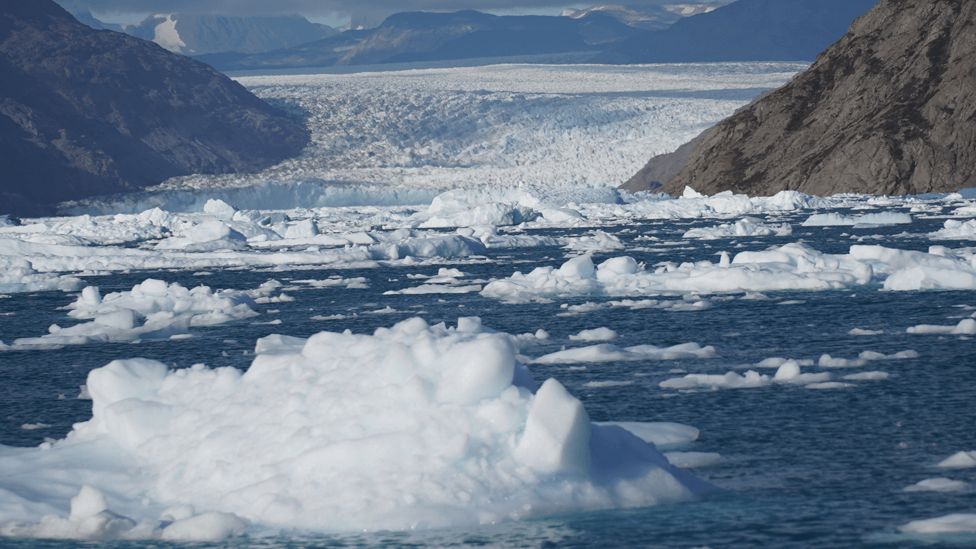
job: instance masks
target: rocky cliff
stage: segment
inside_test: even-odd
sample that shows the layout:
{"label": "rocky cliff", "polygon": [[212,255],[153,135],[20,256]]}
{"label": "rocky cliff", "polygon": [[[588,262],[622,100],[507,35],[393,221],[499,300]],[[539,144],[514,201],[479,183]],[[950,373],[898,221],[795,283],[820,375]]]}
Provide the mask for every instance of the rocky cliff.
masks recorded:
{"label": "rocky cliff", "polygon": [[58,201],[140,188],[174,176],[195,173],[221,173],[256,170],[298,153],[309,140],[304,124],[269,106],[238,84],[203,64],[168,52],[153,44],[116,32],[95,30],[83,25],[50,0],[8,0],[0,8],[0,213],[40,213]]}
{"label": "rocky cliff", "polygon": [[787,188],[822,195],[844,192],[899,194],[952,191],[965,186],[976,186],[976,0],[882,0],[870,12],[858,19],[844,37],[821,54],[810,68],[796,76],[789,84],[763,97],[706,132],[680,154],[657,157],[624,186],[631,190],[655,188],[654,181],[664,182],[663,190],[678,194],[687,185],[707,194],[727,190],[765,196]]}

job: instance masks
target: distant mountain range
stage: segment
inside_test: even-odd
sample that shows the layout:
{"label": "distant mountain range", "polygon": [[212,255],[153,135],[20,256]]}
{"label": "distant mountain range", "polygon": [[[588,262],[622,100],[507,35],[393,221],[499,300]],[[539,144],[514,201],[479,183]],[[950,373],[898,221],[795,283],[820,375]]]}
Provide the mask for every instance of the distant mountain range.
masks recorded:
{"label": "distant mountain range", "polygon": [[83,25],[51,0],[9,0],[0,5],[0,189],[0,213],[42,213],[58,201],[136,189],[161,182],[170,177],[195,173],[225,173],[258,170],[300,152],[310,137],[304,124],[257,98],[246,89],[203,63],[169,52],[135,37]]}
{"label": "distant mountain range", "polygon": [[[222,70],[251,70],[425,62],[446,62],[484,58],[523,58],[541,56],[563,62],[632,63],[809,60],[845,33],[852,20],[867,11],[877,0],[710,0],[649,5],[600,4],[584,9],[566,9],[561,16],[497,16],[470,10],[451,12],[404,12],[391,15],[377,27],[340,32],[298,16],[248,17],[179,13],[154,15],[124,31],[175,52],[196,57]],[[77,12],[76,18],[94,28],[121,30],[100,21],[87,12]]]}
{"label": "distant mountain range", "polygon": [[150,16],[137,26],[128,27],[124,30],[134,36],[155,42],[171,51],[191,56],[221,52],[255,53],[291,47],[325,38],[337,34],[336,30],[324,25],[313,23],[301,16],[245,17],[188,13],[174,13]]}
{"label": "distant mountain range", "polygon": [[854,19],[868,11],[878,0],[739,0],[715,10],[679,20],[665,30],[654,32],[645,32],[614,45],[595,57],[595,61],[610,63],[643,63],[812,60],[829,45],[843,36]]}
{"label": "distant mountain range", "polygon": [[730,190],[763,197],[787,189],[820,195],[848,192],[897,195],[955,191],[976,183],[976,0],[883,0],[855,23],[843,38],[821,54],[812,66],[783,87],[762,97],[669,155],[657,156],[624,186],[630,190],[661,190],[674,194],[688,186],[709,194]]}
{"label": "distant mountain range", "polygon": [[711,2],[691,3],[679,3],[641,6],[613,4],[605,4],[579,9],[567,9],[562,12],[562,16],[580,19],[596,13],[608,15],[631,27],[644,30],[661,30],[669,27],[681,18],[706,13],[731,2],[733,0],[716,0]]}
{"label": "distant mountain range", "polygon": [[[818,53],[842,36],[853,20],[868,10],[876,0],[740,0],[727,4],[680,4],[636,10],[619,6],[598,6],[584,10],[567,10],[563,16],[495,16],[473,11],[446,13],[415,12],[392,15],[376,28],[347,31],[325,39],[275,51],[252,54],[228,53],[200,56],[204,61],[222,70],[251,70],[346,65],[363,65],[560,54],[565,62],[635,63],[736,61],[813,60]],[[677,21],[662,30],[646,30],[666,21]]]}

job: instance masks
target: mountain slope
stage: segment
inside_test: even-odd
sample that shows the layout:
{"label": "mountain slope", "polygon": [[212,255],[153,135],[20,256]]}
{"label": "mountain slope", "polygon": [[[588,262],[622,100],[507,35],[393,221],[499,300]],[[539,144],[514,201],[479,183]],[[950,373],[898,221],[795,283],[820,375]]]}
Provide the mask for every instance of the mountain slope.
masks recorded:
{"label": "mountain slope", "polygon": [[[822,54],[812,66],[787,85],[762,98],[701,135],[680,171],[663,188],[670,193],[679,192],[687,185],[706,193],[730,190],[765,196],[787,188],[820,195],[841,192],[896,194],[952,191],[976,181],[976,0],[884,0],[854,24],[848,34]],[[674,158],[656,158],[625,186],[633,191],[650,187],[653,169]]]}
{"label": "mountain slope", "polygon": [[138,25],[125,29],[129,34],[158,44],[171,51],[191,55],[224,52],[254,53],[282,49],[322,39],[335,34],[335,30],[325,25],[315,24],[300,16],[242,17],[188,13],[151,15]]}
{"label": "mountain slope", "polygon": [[327,39],[265,54],[200,56],[203,60],[225,70],[305,66],[352,65],[544,54],[589,51],[593,52],[634,34],[637,30],[608,15],[596,13],[583,18],[535,16],[498,16],[468,10],[448,13],[428,12],[405,12],[392,15],[374,29],[349,31]]}
{"label": "mountain slope", "polygon": [[607,50],[597,59],[604,62],[625,63],[719,62],[724,61],[792,61],[811,60],[827,46],[843,36],[853,20],[868,11],[877,0],[739,0],[712,11],[679,20],[666,30],[641,33]]}
{"label": "mountain slope", "polygon": [[237,84],[203,64],[166,52],[157,46],[120,33],[94,30],[80,23],[50,0],[11,0],[0,8],[0,137],[0,210],[11,212],[40,211],[58,201],[149,186],[172,176],[194,173],[224,173],[259,169],[300,152],[309,137],[304,125],[264,103]]}

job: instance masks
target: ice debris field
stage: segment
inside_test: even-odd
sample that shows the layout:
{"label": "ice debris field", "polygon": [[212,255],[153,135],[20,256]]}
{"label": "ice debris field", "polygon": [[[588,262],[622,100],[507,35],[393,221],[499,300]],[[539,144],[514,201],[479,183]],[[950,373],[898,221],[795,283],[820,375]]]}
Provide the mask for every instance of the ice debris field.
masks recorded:
{"label": "ice debris field", "polygon": [[258,93],[308,111],[316,140],[304,156],[249,178],[188,178],[143,195],[69,206],[70,216],[30,219],[0,218],[0,475],[0,534],[12,539],[220,541],[247,543],[581,545],[718,544],[789,546],[976,542],[976,391],[971,382],[976,364],[976,193],[905,197],[838,196],[821,198],[786,191],[771,197],[627,194],[611,188],[655,152],[668,150],[797,70],[794,65],[736,64],[659,67],[517,67],[244,78]]}

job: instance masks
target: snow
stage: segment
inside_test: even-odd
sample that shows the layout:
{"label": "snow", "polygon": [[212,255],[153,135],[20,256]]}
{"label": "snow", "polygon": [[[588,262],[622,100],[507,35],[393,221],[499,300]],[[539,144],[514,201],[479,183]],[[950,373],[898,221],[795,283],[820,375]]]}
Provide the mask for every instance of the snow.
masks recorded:
{"label": "snow", "polygon": [[937,467],[945,469],[961,469],[976,468],[976,451],[961,451],[952,455],[938,463]]}
{"label": "snow", "polygon": [[976,533],[976,514],[957,513],[928,519],[918,520],[912,521],[900,527],[901,532],[914,534],[943,534]]}
{"label": "snow", "polygon": [[[416,317],[367,335],[322,332],[305,339],[273,335],[258,341],[250,369],[194,367],[178,370],[148,359],[117,360],[90,373],[86,384],[92,399],[92,419],[75,425],[67,438],[35,449],[0,449],[0,531],[6,535],[95,539],[128,538],[215,540],[256,528],[344,531],[429,528],[477,524],[590,509],[641,506],[690,498],[707,485],[673,466],[650,445],[619,426],[591,423],[583,405],[555,379],[547,379],[536,391],[526,369],[517,362],[511,336],[485,329],[477,318],[459,318],[457,327],[433,326]],[[691,438],[686,429],[668,428],[675,438]]]}
{"label": "snow", "polygon": [[690,229],[684,233],[683,238],[688,239],[714,240],[741,237],[760,237],[771,236],[784,237],[792,235],[792,228],[789,224],[775,225],[767,225],[757,218],[749,217],[744,217],[731,224],[724,224],[712,227],[705,227]]}
{"label": "snow", "polygon": [[569,336],[570,341],[602,342],[611,341],[617,338],[618,336],[617,332],[609,328],[603,327],[599,328],[589,329],[582,330],[575,334]]}
{"label": "snow", "polygon": [[880,212],[858,215],[847,215],[836,213],[824,213],[811,215],[802,225],[806,227],[845,226],[881,226],[885,225],[912,224],[912,217],[908,214],[893,212]]}

